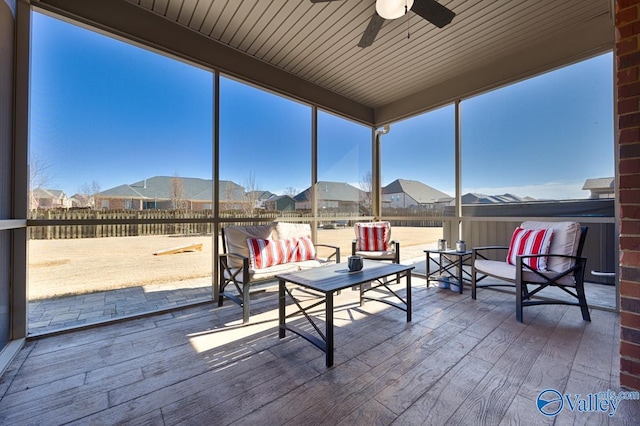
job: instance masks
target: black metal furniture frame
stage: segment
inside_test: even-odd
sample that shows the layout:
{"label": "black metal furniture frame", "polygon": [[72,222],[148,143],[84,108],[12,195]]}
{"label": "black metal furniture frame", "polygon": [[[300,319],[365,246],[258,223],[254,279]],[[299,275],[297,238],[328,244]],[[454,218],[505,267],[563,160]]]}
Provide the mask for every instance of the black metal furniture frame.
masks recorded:
{"label": "black metal furniture frame", "polygon": [[[334,306],[333,293],[356,285],[360,287],[360,305],[366,300],[378,301],[397,308],[406,312],[407,322],[411,322],[411,271],[415,267],[403,265],[364,260],[364,269],[357,272],[350,272],[345,264],[338,264],[297,272],[277,275],[279,282],[279,339],[285,338],[286,329],[293,332],[316,346],[326,354],[326,367],[332,367],[334,360],[334,331],[333,316]],[[319,293],[321,300],[305,307],[292,295],[292,288],[287,288],[287,282]],[[404,276],[406,280],[406,294],[405,299],[389,288],[387,283],[383,279],[392,275]],[[319,337],[297,327],[286,323],[286,319],[302,314],[312,326]],[[309,314],[310,309],[325,304],[325,328],[324,333]],[[369,291],[385,289],[399,300],[399,302],[365,296]],[[288,315],[286,313],[286,300],[287,294],[295,304],[298,310]],[[371,282],[372,286],[367,289],[362,284]]]}
{"label": "black metal furniture frame", "polygon": [[[463,267],[466,261],[470,261],[473,253],[472,251],[457,252],[453,250],[444,251],[434,250],[424,250],[426,257],[426,270],[427,286],[429,281],[431,274],[440,273],[438,274],[446,273],[450,277],[454,278],[457,282],[459,287],[459,294],[463,293],[464,282],[471,284],[472,277],[470,272],[465,271]],[[430,260],[433,260],[438,266],[437,271],[431,272],[430,265]],[[437,258],[433,258],[431,254],[438,254]],[[450,271],[456,269],[456,274]]]}

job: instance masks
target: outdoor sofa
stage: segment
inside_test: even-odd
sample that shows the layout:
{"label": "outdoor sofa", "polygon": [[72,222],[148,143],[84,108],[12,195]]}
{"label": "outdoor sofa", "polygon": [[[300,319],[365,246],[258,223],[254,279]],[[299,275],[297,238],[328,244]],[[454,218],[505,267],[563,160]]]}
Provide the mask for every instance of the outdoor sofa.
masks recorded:
{"label": "outdoor sofa", "polygon": [[[219,289],[218,306],[222,306],[226,297],[243,308],[243,323],[248,323],[250,316],[250,290],[254,284],[274,281],[276,274],[293,272],[322,266],[328,263],[340,263],[340,247],[324,244],[314,244],[311,239],[311,228],[309,224],[301,224],[281,222],[273,222],[263,225],[227,226],[222,229],[222,252],[219,256]],[[331,251],[325,259],[318,257],[316,247],[328,247]]]}

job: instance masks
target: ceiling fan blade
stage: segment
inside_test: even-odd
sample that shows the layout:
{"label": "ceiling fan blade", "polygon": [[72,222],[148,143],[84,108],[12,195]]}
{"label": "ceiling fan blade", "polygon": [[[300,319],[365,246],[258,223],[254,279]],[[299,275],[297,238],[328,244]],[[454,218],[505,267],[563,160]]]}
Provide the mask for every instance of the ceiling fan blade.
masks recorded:
{"label": "ceiling fan blade", "polygon": [[357,46],[362,48],[370,46],[372,44],[386,19],[381,17],[376,13],[374,13]]}
{"label": "ceiling fan blade", "polygon": [[456,14],[452,11],[434,0],[415,0],[411,11],[440,28],[442,28],[451,22],[453,18]]}

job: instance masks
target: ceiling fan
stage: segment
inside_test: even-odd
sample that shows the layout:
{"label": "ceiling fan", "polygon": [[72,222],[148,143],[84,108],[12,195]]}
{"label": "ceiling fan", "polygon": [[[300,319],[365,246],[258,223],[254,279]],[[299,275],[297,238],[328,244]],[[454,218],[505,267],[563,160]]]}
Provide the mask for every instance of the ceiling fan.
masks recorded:
{"label": "ceiling fan", "polygon": [[[362,36],[358,46],[362,48],[370,46],[373,43],[385,20],[389,20],[399,18],[406,14],[410,10],[416,14],[440,28],[442,28],[451,22],[455,14],[454,12],[434,0],[376,0],[376,10]],[[309,0],[313,3],[318,3],[338,0]]]}

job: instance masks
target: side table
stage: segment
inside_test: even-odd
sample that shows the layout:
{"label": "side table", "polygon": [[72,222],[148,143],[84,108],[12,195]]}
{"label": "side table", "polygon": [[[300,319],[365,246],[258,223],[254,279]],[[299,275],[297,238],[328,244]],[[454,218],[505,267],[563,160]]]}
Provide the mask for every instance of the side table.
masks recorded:
{"label": "side table", "polygon": [[[450,250],[441,251],[436,249],[423,250],[426,254],[426,269],[427,287],[432,275],[436,274],[440,275],[444,274],[449,277],[453,278],[458,284],[460,294],[462,294],[464,283],[471,283],[471,274],[462,267],[469,264],[473,251],[469,250],[461,252]],[[437,270],[431,271],[430,264],[431,259],[438,265]]]}

